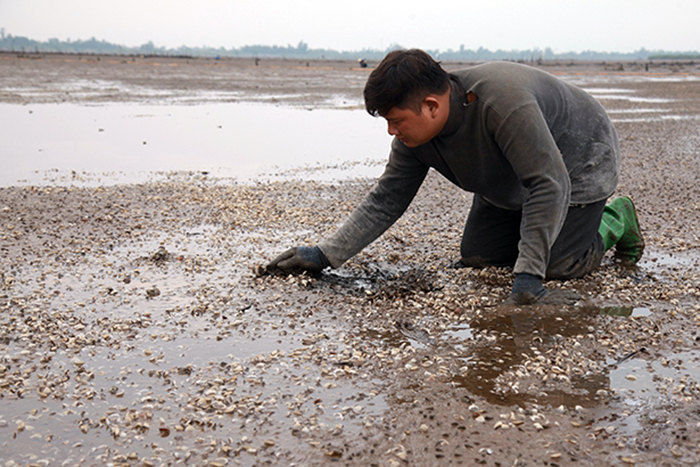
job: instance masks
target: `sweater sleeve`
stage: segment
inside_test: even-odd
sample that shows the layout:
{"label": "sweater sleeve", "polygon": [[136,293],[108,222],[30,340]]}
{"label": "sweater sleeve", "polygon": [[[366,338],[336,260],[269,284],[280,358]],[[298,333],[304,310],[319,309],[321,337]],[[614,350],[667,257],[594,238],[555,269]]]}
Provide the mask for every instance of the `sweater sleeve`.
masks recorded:
{"label": "sweater sleeve", "polygon": [[550,251],[564,223],[568,210],[571,191],[571,185],[566,165],[539,107],[533,102],[520,107],[504,118],[495,134],[495,138],[528,194],[523,206],[520,230],[519,254],[514,267],[514,273],[527,272],[544,278],[550,257]]}
{"label": "sweater sleeve", "polygon": [[385,232],[405,211],[415,196],[427,174],[429,167],[416,159],[400,141],[394,140],[390,157],[384,172],[372,190],[333,234],[320,242],[319,247],[334,268],[340,267],[344,262],[355,255]]}

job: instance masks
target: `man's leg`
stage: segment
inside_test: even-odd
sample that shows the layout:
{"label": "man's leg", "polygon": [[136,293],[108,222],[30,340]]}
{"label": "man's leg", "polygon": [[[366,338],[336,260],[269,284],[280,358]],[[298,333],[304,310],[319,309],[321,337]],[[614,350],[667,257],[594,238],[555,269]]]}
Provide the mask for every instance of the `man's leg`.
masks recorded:
{"label": "man's leg", "polygon": [[565,222],[551,250],[550,261],[546,274],[547,279],[569,279],[581,277],[597,268],[600,264],[605,252],[605,246],[599,231],[603,214],[605,208],[606,200],[591,204],[574,206],[569,207]]}
{"label": "man's leg", "polygon": [[465,227],[461,245],[461,265],[472,267],[499,266],[513,266],[518,256],[518,244],[520,236],[521,211],[511,211],[498,208],[485,201],[480,195],[474,195],[472,206]]}

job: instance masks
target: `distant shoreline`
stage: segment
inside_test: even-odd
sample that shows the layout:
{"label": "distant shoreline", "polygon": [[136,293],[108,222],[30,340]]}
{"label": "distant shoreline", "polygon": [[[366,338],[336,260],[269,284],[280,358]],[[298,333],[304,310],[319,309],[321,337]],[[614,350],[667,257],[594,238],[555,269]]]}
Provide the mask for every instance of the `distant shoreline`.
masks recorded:
{"label": "distant shoreline", "polygon": [[[25,52],[0,50],[0,58],[35,59],[65,57],[90,59],[94,60],[119,58],[124,59],[146,59],[191,60],[206,62],[251,62],[255,64],[280,62],[289,65],[299,64],[304,65],[309,64],[340,65],[345,66],[358,67],[357,60],[340,58],[310,58],[275,56],[265,57],[243,56],[223,56],[219,57],[191,55],[165,54],[115,53],[42,51],[34,52]],[[600,66],[609,67],[619,64],[626,66],[675,66],[692,66],[700,64],[700,54],[696,56],[691,56],[684,54],[655,57],[644,59],[565,59],[561,58],[528,60],[520,59],[475,59],[471,60],[449,59],[440,59],[442,63],[470,65],[490,61],[509,61],[544,67]],[[370,69],[373,63],[378,64],[378,60],[370,60]],[[611,68],[607,71],[625,71]]]}
{"label": "distant shoreline", "polygon": [[[393,45],[384,49],[365,49],[348,51],[325,48],[312,48],[302,40],[296,46],[287,46],[255,44],[229,48],[204,46],[194,47],[183,45],[175,48],[159,47],[150,41],[139,46],[126,46],[92,38],[87,40],[62,41],[57,39],[40,41],[25,37],[5,34],[3,29],[0,36],[0,51],[25,54],[40,53],[100,54],[134,56],[169,56],[187,58],[222,58],[226,57],[267,59],[278,58],[313,60],[329,59],[334,60],[380,60],[389,52],[402,46]],[[425,48],[425,50],[435,58],[442,61],[504,60],[533,62],[538,61],[597,61],[700,60],[700,50],[649,50],[643,47],[632,52],[598,51],[593,50],[554,52],[551,47],[516,50],[492,50],[479,46],[470,49],[461,44],[457,49],[449,48],[445,50]]]}

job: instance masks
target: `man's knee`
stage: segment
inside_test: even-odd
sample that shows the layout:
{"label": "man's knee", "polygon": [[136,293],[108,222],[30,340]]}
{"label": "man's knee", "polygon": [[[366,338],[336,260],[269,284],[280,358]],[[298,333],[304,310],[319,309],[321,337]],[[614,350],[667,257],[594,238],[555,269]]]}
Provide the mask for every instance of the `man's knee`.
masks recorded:
{"label": "man's knee", "polygon": [[483,258],[478,256],[470,257],[466,257],[462,256],[460,259],[460,264],[464,267],[482,268],[490,265]]}
{"label": "man's knee", "polygon": [[491,266],[500,267],[510,267],[514,266],[517,258],[509,259],[504,259],[486,258],[482,256],[476,255],[471,256],[461,256],[460,261],[461,265],[465,267],[482,268]]}
{"label": "man's knee", "polygon": [[554,262],[550,262],[546,272],[546,279],[553,279],[564,280],[580,278],[592,272],[600,266],[604,254],[603,250],[592,246],[582,257],[577,257],[573,255],[567,255],[560,258]]}

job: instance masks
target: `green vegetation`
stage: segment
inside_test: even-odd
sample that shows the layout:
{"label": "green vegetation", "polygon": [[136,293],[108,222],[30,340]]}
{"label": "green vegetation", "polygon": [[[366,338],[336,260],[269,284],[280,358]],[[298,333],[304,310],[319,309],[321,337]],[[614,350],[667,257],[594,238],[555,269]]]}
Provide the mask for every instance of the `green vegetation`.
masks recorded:
{"label": "green vegetation", "polygon": [[[69,53],[182,56],[203,57],[268,57],[314,59],[381,59],[387,52],[402,47],[396,43],[384,50],[372,49],[365,49],[357,51],[339,51],[331,49],[311,48],[302,40],[295,46],[248,45],[237,48],[190,47],[186,46],[175,48],[157,47],[152,41],[137,47],[129,47],[91,38],[87,40],[61,41],[57,39],[50,39],[42,42],[21,36],[6,35],[4,29],[0,27],[0,51],[6,51],[24,53]],[[434,57],[441,60],[514,60],[525,61],[548,60],[636,60],[659,59],[700,59],[700,53],[694,51],[684,52],[650,51],[643,48],[631,53],[603,52],[591,51],[554,53],[551,48],[520,50],[499,50],[493,51],[480,47],[476,49],[468,49],[463,44],[456,50],[426,50]]]}

